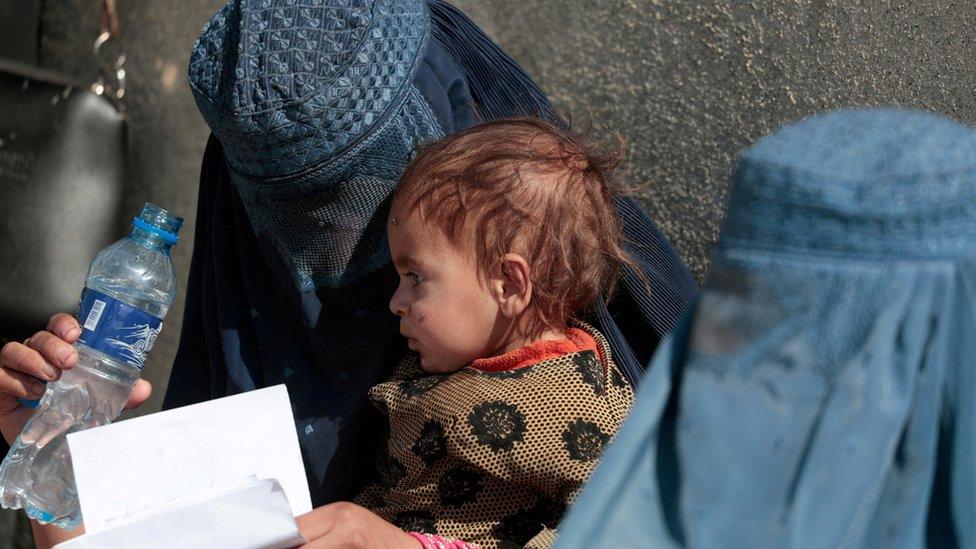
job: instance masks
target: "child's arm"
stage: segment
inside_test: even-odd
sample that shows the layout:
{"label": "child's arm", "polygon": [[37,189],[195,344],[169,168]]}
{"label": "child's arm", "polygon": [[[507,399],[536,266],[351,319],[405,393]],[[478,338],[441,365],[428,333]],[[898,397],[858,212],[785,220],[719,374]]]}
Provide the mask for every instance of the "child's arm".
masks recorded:
{"label": "child's arm", "polygon": [[414,532],[410,532],[409,535],[419,541],[424,549],[479,549],[479,546],[467,543],[461,540],[454,540],[441,537],[443,536]]}

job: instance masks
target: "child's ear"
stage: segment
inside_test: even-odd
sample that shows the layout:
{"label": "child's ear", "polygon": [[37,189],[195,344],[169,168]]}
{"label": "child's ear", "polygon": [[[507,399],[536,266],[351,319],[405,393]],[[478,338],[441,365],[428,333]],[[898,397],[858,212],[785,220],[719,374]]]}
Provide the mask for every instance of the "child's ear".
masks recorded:
{"label": "child's ear", "polygon": [[532,284],[530,280],[530,267],[527,261],[521,255],[514,253],[506,253],[502,259],[502,272],[493,282],[493,292],[502,312],[507,318],[514,319],[528,307],[532,294]]}

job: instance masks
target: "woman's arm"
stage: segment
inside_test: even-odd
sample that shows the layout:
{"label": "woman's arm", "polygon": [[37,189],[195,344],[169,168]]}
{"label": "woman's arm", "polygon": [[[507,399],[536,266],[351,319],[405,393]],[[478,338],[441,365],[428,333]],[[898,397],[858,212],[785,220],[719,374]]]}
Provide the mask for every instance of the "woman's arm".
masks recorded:
{"label": "woman's arm", "polygon": [[295,518],[301,534],[310,542],[301,549],[320,549],[334,547],[352,547],[369,548],[380,547],[394,549],[421,549],[421,543],[410,535],[363,507],[347,502],[339,502],[314,509],[310,512]]}

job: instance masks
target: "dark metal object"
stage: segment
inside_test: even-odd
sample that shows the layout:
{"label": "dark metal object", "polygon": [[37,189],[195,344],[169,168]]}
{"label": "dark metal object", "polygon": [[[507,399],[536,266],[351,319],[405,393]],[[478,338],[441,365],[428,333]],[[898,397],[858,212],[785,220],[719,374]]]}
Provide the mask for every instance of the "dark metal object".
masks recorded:
{"label": "dark metal object", "polygon": [[41,9],[41,0],[0,0],[0,57],[25,63],[36,64],[38,59],[38,51],[39,47],[38,32]]}
{"label": "dark metal object", "polygon": [[123,191],[125,136],[125,118],[109,100],[55,73],[20,64],[0,61],[0,331],[9,334],[29,333],[43,327],[48,317],[57,311],[73,311],[76,307],[89,262],[118,233]]}

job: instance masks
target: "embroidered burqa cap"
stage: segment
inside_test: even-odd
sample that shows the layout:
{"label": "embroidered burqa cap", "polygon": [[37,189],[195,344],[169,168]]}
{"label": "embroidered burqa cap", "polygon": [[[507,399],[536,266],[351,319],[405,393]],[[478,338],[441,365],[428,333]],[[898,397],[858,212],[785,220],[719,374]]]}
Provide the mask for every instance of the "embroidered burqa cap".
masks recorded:
{"label": "embroidered burqa cap", "polygon": [[259,240],[292,278],[299,292],[351,281],[385,263],[383,241],[386,228],[375,211],[391,193],[398,176],[415,146],[444,134],[428,102],[412,83],[429,41],[429,18],[424,1],[309,1],[243,0],[229,3],[205,26],[190,59],[190,83],[201,112],[221,143],[230,172]]}
{"label": "embroidered burqa cap", "polygon": [[[203,159],[194,242],[180,343],[163,406],[169,408],[281,383],[287,384],[314,504],[351,498],[365,479],[383,429],[371,424],[375,411],[366,398],[368,388],[385,378],[407,349],[388,304],[398,280],[389,262],[384,233],[390,194],[417,145],[469,127],[481,120],[523,115],[541,116],[559,123],[543,94],[522,69],[461,12],[441,0],[231,0],[207,23],[190,56],[189,81],[201,113],[213,131]],[[685,267],[663,235],[632,200],[619,203],[625,231],[653,291],[646,293],[642,279],[629,272],[612,304],[601,307],[593,322],[606,336],[622,369],[635,380],[661,337],[672,328],[697,290]]]}
{"label": "embroidered burqa cap", "polygon": [[658,350],[631,414],[563,526],[559,547],[597,546],[603,541],[660,547],[976,547],[976,211],[976,130],[931,114],[898,110],[853,110],[820,115],[792,124],[759,141],[742,156],[734,177],[727,216],[701,297],[691,314]]}

